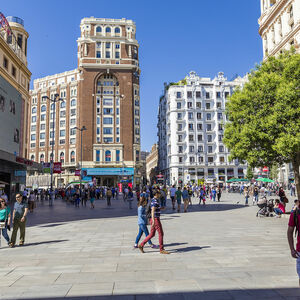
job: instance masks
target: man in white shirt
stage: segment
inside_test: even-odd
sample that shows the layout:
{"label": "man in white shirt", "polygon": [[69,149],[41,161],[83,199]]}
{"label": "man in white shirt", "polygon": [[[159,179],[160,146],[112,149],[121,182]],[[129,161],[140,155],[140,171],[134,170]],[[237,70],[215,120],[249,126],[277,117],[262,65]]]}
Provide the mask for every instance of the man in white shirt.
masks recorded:
{"label": "man in white shirt", "polygon": [[174,184],[170,189],[169,192],[170,190],[170,195],[172,202],[173,210],[175,210],[175,195],[176,189]]}

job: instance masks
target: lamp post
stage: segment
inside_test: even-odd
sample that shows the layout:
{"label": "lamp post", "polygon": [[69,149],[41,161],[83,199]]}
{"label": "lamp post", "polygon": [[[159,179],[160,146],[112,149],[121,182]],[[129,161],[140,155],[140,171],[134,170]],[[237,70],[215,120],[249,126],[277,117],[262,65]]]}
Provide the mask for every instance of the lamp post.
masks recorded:
{"label": "lamp post", "polygon": [[[50,102],[50,119],[51,117],[51,110],[52,104],[54,104],[53,115],[52,122],[53,120],[52,129],[52,144],[51,151],[50,168],[51,180],[50,195],[49,206],[52,206],[53,204],[53,200],[54,196],[53,191],[53,172],[54,154],[54,136],[55,132],[54,129],[55,115],[56,103],[62,101],[63,103],[64,99],[60,98],[59,99],[59,94],[55,94],[54,97],[54,99],[52,99],[47,96],[43,96],[42,99],[48,99]],[[51,125],[51,122],[50,123]]]}
{"label": "lamp post", "polygon": [[81,137],[81,156],[80,171],[80,198],[82,198],[82,153],[83,155],[82,146],[82,135],[83,131],[87,130],[85,126],[82,126],[82,128],[75,127],[75,129],[80,131]]}

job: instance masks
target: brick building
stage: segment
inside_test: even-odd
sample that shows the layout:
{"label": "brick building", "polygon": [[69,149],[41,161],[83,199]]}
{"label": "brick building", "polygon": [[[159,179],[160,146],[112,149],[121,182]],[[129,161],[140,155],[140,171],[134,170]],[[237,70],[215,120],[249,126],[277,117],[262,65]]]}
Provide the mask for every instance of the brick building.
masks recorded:
{"label": "brick building", "polygon": [[[42,162],[50,162],[51,156],[52,125],[54,126],[54,162],[62,161],[63,173],[55,180],[55,185],[58,185],[58,179],[63,185],[75,179],[75,170],[81,167],[81,146],[80,131],[76,129],[85,126],[87,130],[82,133],[82,168],[86,180],[94,180],[100,185],[117,185],[124,176],[129,183],[138,184],[140,180],[140,112],[139,79],[140,72],[138,54],[139,45],[135,37],[136,27],[134,21],[123,19],[106,19],[90,17],[82,19],[80,26],[81,34],[77,41],[78,47],[78,68],[75,70],[35,80],[34,88],[31,92],[31,132],[29,158]],[[47,100],[43,100],[43,95],[53,99],[56,93],[63,101],[57,102],[56,107]],[[56,121],[52,124],[51,117],[54,112]],[[39,181],[36,176],[33,180]]]}

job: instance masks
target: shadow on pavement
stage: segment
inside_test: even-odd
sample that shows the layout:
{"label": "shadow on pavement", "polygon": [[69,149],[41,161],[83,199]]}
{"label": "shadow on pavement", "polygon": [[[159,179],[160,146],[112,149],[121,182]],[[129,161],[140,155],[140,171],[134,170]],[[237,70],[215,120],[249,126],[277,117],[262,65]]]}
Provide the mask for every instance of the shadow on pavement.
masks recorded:
{"label": "shadow on pavement", "polygon": [[50,241],[45,241],[33,243],[26,243],[21,247],[31,246],[35,246],[45,244],[55,243],[55,244],[57,243],[69,241],[70,240],[52,240]]}
{"label": "shadow on pavement", "polygon": [[[43,298],[37,294],[37,297],[28,298],[24,297],[14,299],[25,299],[29,300],[38,299],[49,299],[55,300],[68,299],[77,300],[98,299],[102,300],[106,299],[125,300],[151,300],[155,299],[174,300],[215,300],[217,299],[222,300],[237,299],[235,300],[246,299],[270,299],[274,300],[281,299],[299,299],[300,295],[300,288],[277,288],[275,289],[242,289],[220,290],[199,291],[191,292],[174,292],[146,294],[141,293],[137,294],[121,294],[109,296],[96,295],[91,295],[91,291],[86,291],[91,296],[79,296],[53,297]],[[168,289],[167,281],[165,282],[159,282],[157,288],[159,290],[161,284],[161,289]],[[85,291],[80,291],[81,295]],[[166,283],[166,285],[162,284]]]}
{"label": "shadow on pavement", "polygon": [[197,251],[207,248],[211,248],[211,246],[191,246],[189,247],[181,248],[173,250],[170,250],[170,253],[177,253],[186,252]]}

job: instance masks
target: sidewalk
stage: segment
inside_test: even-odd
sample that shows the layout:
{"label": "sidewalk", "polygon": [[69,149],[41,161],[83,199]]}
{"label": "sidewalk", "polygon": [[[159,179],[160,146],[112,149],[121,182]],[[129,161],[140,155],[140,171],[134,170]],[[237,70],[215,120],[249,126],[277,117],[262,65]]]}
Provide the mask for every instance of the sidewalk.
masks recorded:
{"label": "sidewalk", "polygon": [[[114,295],[121,299],[264,299],[297,299],[300,295],[295,265],[295,261],[291,258],[286,238],[287,218],[256,218],[257,207],[243,205],[243,197],[237,194],[229,194],[223,193],[221,203],[208,202],[206,207],[193,205],[188,213],[173,213],[168,199],[168,209],[162,214],[162,222],[165,234],[165,246],[172,254],[162,256],[158,250],[145,246],[145,255],[133,248],[137,231],[136,200],[133,209],[129,211],[128,204],[121,199],[112,201],[112,208],[107,208],[104,200],[96,201],[96,209],[82,207],[78,208],[56,199],[53,208],[46,205],[39,205],[35,212],[29,216],[25,246],[11,249],[6,247],[0,248],[0,299],[58,299],[66,297],[76,299],[103,299],[107,296]],[[156,236],[153,243],[159,243]]]}

